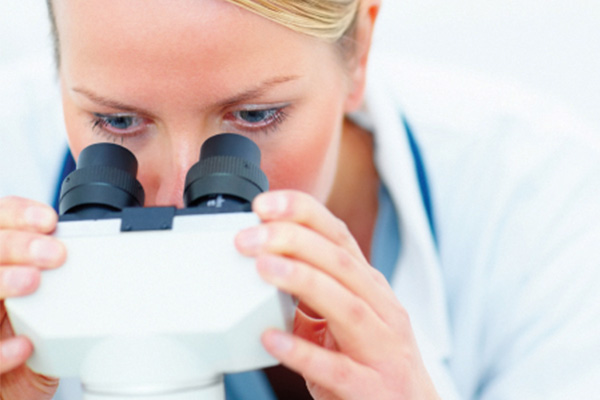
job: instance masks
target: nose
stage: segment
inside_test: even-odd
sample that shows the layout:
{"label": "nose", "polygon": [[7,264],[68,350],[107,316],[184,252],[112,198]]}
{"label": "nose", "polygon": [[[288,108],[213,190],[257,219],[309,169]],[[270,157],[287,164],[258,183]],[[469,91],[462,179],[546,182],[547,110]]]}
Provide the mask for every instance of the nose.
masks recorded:
{"label": "nose", "polygon": [[158,174],[158,184],[154,199],[150,205],[157,206],[175,206],[182,209],[184,206],[183,196],[186,176],[190,168],[198,161],[200,145],[192,145],[188,143],[186,144],[180,144],[176,147],[171,148],[169,154],[163,154],[164,158],[170,161],[163,163],[163,168]]}

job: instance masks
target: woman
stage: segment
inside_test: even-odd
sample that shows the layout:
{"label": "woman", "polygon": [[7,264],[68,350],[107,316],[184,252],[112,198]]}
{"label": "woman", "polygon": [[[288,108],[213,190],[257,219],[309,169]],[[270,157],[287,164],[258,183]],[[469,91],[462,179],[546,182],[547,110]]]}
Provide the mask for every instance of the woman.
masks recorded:
{"label": "woman", "polygon": [[[83,147],[98,141],[120,142],[136,155],[147,205],[181,205],[184,178],[205,139],[223,131],[248,135],[260,146],[272,190],[256,199],[252,207],[264,223],[238,235],[235,244],[242,254],[256,258],[257,272],[268,282],[300,298],[294,335],[272,330],[263,333],[263,345],[276,358],[303,377],[315,399],[393,399],[557,397],[585,394],[598,372],[598,363],[580,361],[598,352],[592,339],[567,347],[569,332],[598,326],[597,319],[577,318],[569,299],[560,299],[562,285],[536,285],[576,262],[581,271],[560,282],[570,288],[576,276],[578,299],[592,302],[598,295],[581,290],[600,278],[592,268],[593,250],[580,248],[598,236],[598,229],[578,220],[577,205],[598,197],[598,192],[587,192],[565,206],[548,185],[523,194],[521,176],[510,176],[503,163],[513,155],[516,131],[509,120],[490,135],[435,137],[448,148],[431,146],[432,136],[420,138],[431,165],[432,189],[437,198],[435,224],[419,148],[399,110],[384,96],[371,96],[363,109],[370,41],[380,5],[378,0],[268,1],[249,0],[103,1],[52,0],[51,5],[65,119],[71,150],[76,159]],[[56,214],[47,206],[12,197],[1,199],[0,224],[2,237],[0,298],[30,294],[44,280],[40,270],[60,267],[67,255],[62,244],[48,235],[56,225]],[[33,352],[27,338],[13,336],[8,319],[2,318],[2,397],[8,399],[49,399],[54,395],[58,381],[35,374],[22,364]],[[581,161],[581,178],[566,179],[548,168],[548,176],[537,169],[546,159],[532,161],[533,182],[554,181],[564,194],[588,178],[595,153],[592,149]],[[575,246],[565,246],[564,237],[584,229]],[[551,298],[570,311],[547,314]],[[266,374],[275,385],[289,383],[275,370]],[[520,138],[523,150],[540,139],[533,134]],[[389,284],[380,270],[397,269]],[[543,215],[537,214],[540,200],[549,202]],[[597,211],[588,213],[587,218],[600,222]],[[523,296],[533,289],[537,302]],[[568,159],[579,150],[563,149]],[[554,147],[542,145],[544,158]],[[457,180],[443,181],[445,172]],[[474,172],[470,165],[487,167]],[[555,363],[557,355],[568,362]]]}

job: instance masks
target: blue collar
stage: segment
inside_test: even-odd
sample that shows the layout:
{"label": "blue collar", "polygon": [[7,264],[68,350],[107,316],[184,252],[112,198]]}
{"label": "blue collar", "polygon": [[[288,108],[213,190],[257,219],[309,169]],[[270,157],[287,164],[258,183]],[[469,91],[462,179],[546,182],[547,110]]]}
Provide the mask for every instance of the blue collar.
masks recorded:
{"label": "blue collar", "polygon": [[421,196],[434,242],[437,248],[437,237],[430,191],[427,173],[420,149],[413,134],[412,129],[408,122],[404,117],[402,119],[408,138],[410,147],[413,157],[415,169],[417,176]]}

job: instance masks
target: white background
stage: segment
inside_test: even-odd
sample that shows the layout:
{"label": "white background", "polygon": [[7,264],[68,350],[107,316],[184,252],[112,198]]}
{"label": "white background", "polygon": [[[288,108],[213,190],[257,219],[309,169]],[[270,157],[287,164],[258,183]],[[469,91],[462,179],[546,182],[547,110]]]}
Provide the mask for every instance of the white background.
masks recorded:
{"label": "white background", "polygon": [[408,56],[434,63],[448,64],[510,80],[539,93],[555,97],[566,102],[600,127],[600,0],[384,0],[379,36],[379,46]]}
{"label": "white background", "polygon": [[[510,80],[537,92],[561,99],[600,127],[600,2],[596,0],[486,0],[383,0],[384,4],[377,36],[377,47],[426,62],[445,64]],[[44,0],[0,0],[0,71],[6,75],[12,72],[4,66],[15,65],[15,60],[34,58],[50,59],[47,19]],[[10,100],[4,97],[0,86],[0,108]]]}

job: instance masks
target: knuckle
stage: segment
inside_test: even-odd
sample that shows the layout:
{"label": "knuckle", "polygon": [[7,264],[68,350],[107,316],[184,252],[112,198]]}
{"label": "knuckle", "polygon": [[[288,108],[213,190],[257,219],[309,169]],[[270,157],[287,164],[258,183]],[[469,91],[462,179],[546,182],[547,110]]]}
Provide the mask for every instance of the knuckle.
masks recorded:
{"label": "knuckle", "polygon": [[311,269],[305,268],[295,268],[293,280],[300,296],[304,297],[309,295],[313,291],[317,290],[319,283],[317,276]]}
{"label": "knuckle", "polygon": [[283,253],[289,252],[294,246],[295,240],[295,236],[292,231],[290,224],[286,223],[273,223],[268,226],[268,230],[269,246],[272,251]]}
{"label": "knuckle", "polygon": [[0,230],[0,265],[9,263],[13,257],[11,256],[16,250],[17,244],[15,238],[15,231]]}
{"label": "knuckle", "polygon": [[287,205],[287,209],[289,213],[293,215],[297,215],[301,214],[301,210],[300,203],[298,193],[293,191],[284,191],[281,195],[285,198]]}
{"label": "knuckle", "polygon": [[344,364],[339,364],[337,363],[332,366],[331,375],[332,382],[335,387],[341,388],[346,387],[352,382],[353,376],[352,372],[349,367]]}
{"label": "knuckle", "polygon": [[0,265],[29,264],[36,264],[36,257],[32,251],[32,245],[35,241],[46,240],[55,240],[43,235],[34,233],[15,230],[0,230]]}
{"label": "knuckle", "polygon": [[349,320],[354,324],[362,324],[365,320],[367,316],[368,311],[366,306],[362,302],[358,301],[354,301],[350,304],[348,312],[349,314]]}
{"label": "knuckle", "polygon": [[54,228],[57,220],[57,216],[50,206],[33,200],[15,196],[0,197],[0,228],[40,231],[48,232]]}
{"label": "knuckle", "polygon": [[0,230],[0,265],[3,264],[6,257],[6,252],[8,248],[9,244],[8,243],[8,234],[6,231]]}
{"label": "knuckle", "polygon": [[14,267],[10,268],[6,268],[0,271],[0,298],[15,297],[33,293],[39,286],[41,277],[38,269],[31,267]]}
{"label": "knuckle", "polygon": [[30,200],[21,197],[15,196],[8,196],[6,197],[0,198],[0,213],[10,216],[14,217],[22,215],[28,207],[35,203]]}
{"label": "knuckle", "polygon": [[14,196],[9,196],[7,197],[0,198],[0,227],[9,227],[15,225],[15,221],[19,220],[24,212],[25,206],[24,204],[25,200],[21,198]]}
{"label": "knuckle", "polygon": [[403,330],[411,327],[411,321],[410,316],[406,308],[402,306],[399,302],[394,302],[392,307],[394,308],[393,313],[394,317],[393,318],[393,324],[398,330]]}
{"label": "knuckle", "polygon": [[301,347],[295,347],[291,351],[291,358],[295,359],[295,363],[303,369],[310,369],[314,368],[315,361],[315,357],[308,351],[307,351]]}
{"label": "knuckle", "polygon": [[345,247],[352,245],[354,243],[354,239],[346,222],[340,219],[337,219],[337,227],[335,231],[336,232],[335,237],[335,242]]}
{"label": "knuckle", "polygon": [[310,204],[311,198],[306,194],[301,192],[293,191],[286,191],[285,195],[287,199],[288,209],[288,217],[292,220],[300,224],[305,225],[309,223],[311,218],[311,208]]}
{"label": "knuckle", "polygon": [[1,197],[0,200],[0,207],[17,207],[21,206],[21,207],[25,205],[26,201],[24,198],[16,196],[10,195],[9,196]]}
{"label": "knuckle", "polygon": [[340,239],[345,240],[350,236],[350,231],[346,222],[341,219],[338,218],[337,221],[338,226],[337,228],[338,236]]}
{"label": "knuckle", "polygon": [[385,285],[388,286],[389,284],[387,280],[387,279],[383,273],[375,268],[371,267],[370,272],[375,282],[381,285]]}
{"label": "knuckle", "polygon": [[339,266],[343,271],[348,272],[354,268],[354,264],[352,256],[343,248],[337,248],[337,262]]}

